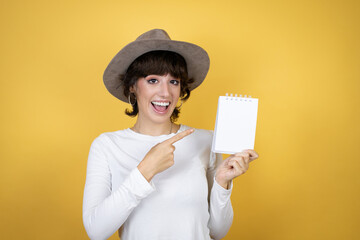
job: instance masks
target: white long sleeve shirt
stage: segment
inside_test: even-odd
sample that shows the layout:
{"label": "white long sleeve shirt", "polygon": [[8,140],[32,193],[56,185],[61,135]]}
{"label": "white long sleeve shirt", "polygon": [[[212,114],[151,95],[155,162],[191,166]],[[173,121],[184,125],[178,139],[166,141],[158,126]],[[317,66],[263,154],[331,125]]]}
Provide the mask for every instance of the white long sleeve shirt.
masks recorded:
{"label": "white long sleeve shirt", "polygon": [[[154,136],[140,134],[128,129],[118,131],[103,133],[94,140],[91,146],[88,158],[86,179],[83,202],[83,222],[90,239],[107,239],[118,230],[121,240],[201,240],[220,239],[224,237],[232,224],[233,212],[230,199],[232,183],[229,190],[224,189],[214,181],[216,167],[222,160],[221,155],[211,153],[212,132],[207,130],[195,129],[194,133],[175,143],[174,165],[153,177],[150,184],[139,171],[137,167],[147,153],[154,145],[176,135],[173,133],[168,135]],[[181,125],[178,133],[190,127]]]}

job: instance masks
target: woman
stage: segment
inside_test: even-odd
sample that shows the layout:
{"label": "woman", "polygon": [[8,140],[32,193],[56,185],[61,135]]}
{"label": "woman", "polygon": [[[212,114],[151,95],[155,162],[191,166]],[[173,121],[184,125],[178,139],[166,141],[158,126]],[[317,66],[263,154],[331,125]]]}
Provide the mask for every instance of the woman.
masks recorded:
{"label": "woman", "polygon": [[167,240],[179,239],[196,240],[220,239],[226,235],[232,223],[233,213],[230,198],[232,187],[232,179],[246,172],[250,161],[259,157],[255,151],[249,150],[232,155],[223,162],[220,154],[211,153],[212,132],[173,123],[178,117],[181,105],[190,95],[190,91],[200,85],[208,72],[209,60],[207,53],[200,47],[190,43],[171,40],[166,31],[155,29],[143,34],[134,41],[123,48],[111,61],[104,73],[104,82],[109,92],[119,99],[131,103],[132,109],[125,112],[130,116],[137,116],[137,121],[133,127],[123,130],[102,134],[93,141],[89,154],[83,206],[83,218],[85,229],[91,239],[106,239],[118,230],[122,240],[162,239]]}

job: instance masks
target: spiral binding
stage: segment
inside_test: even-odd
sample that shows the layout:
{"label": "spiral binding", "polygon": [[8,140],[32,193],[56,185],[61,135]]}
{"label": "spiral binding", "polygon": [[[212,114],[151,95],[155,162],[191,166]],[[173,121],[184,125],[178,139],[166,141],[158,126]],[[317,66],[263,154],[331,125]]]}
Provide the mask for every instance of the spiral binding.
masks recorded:
{"label": "spiral binding", "polygon": [[252,97],[249,95],[250,96],[244,95],[244,98],[240,93],[238,98],[238,94],[235,94],[234,97],[232,93],[230,93],[230,97],[228,93],[226,93],[225,96],[226,96],[226,100],[242,101],[247,101],[251,102]]}

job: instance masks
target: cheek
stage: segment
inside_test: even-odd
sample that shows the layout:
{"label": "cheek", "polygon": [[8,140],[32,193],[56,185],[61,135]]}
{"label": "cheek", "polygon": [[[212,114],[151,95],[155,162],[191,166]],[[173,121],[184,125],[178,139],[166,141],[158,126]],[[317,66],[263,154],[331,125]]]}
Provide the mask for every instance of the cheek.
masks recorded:
{"label": "cheek", "polygon": [[179,85],[178,89],[177,89],[175,94],[176,98],[179,98],[181,94],[181,89]]}
{"label": "cheek", "polygon": [[150,97],[148,96],[152,94],[151,93],[150,89],[145,86],[143,81],[138,81],[136,89],[136,93],[137,97],[140,102],[144,102],[148,100],[146,99]]}

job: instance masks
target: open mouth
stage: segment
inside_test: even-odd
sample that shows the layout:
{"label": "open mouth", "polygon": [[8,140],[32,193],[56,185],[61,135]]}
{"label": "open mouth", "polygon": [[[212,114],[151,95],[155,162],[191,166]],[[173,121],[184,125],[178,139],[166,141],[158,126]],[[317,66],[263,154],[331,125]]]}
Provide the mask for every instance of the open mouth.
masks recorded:
{"label": "open mouth", "polygon": [[167,110],[170,104],[170,102],[160,102],[155,101],[151,102],[151,103],[155,111],[159,113],[165,113]]}

